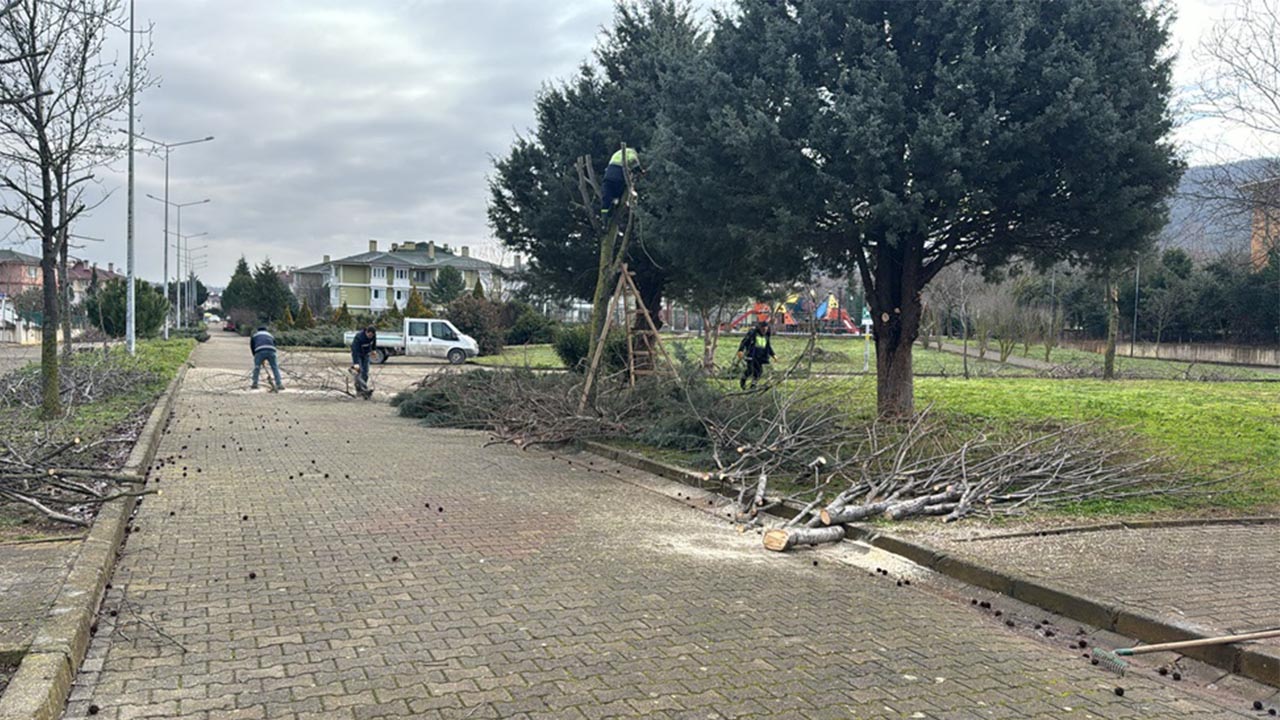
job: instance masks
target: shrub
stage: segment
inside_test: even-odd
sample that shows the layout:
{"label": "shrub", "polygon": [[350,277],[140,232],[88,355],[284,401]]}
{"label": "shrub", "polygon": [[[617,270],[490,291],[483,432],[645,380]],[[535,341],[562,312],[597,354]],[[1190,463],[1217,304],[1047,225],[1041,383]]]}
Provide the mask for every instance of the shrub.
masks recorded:
{"label": "shrub", "polygon": [[503,337],[499,327],[498,308],[495,303],[468,295],[463,295],[449,304],[446,317],[462,332],[474,338],[477,342],[481,355],[491,355],[500,353],[503,346]]}
{"label": "shrub", "polygon": [[[127,289],[125,280],[115,279],[108,282],[99,290],[85,299],[85,310],[90,323],[114,337],[121,337],[126,333]],[[137,280],[135,288],[135,329],[137,336],[147,338],[155,337],[159,331],[170,306],[155,287],[145,281]]]}
{"label": "shrub", "polygon": [[506,345],[544,344],[552,342],[556,335],[556,325],[554,321],[546,317],[529,306],[525,306],[506,331]]}
{"label": "shrub", "polygon": [[[590,333],[587,325],[577,325],[559,328],[553,340],[553,349],[566,368],[579,372],[584,372],[589,361]],[[610,334],[606,341],[605,353],[602,359],[608,372],[615,372],[625,370],[627,366],[627,347],[625,334],[620,331]]]}

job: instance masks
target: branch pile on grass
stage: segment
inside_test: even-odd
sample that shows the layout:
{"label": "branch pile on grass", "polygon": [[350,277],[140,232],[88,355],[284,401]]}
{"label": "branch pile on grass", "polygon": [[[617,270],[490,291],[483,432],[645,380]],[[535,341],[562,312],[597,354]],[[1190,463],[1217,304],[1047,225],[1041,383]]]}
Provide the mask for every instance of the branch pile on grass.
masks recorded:
{"label": "branch pile on grass", "polygon": [[[75,352],[70,362],[63,363],[59,372],[61,403],[68,408],[130,394],[142,390],[156,382],[156,374],[118,353],[106,353],[88,349]],[[0,377],[0,403],[7,407],[37,408],[42,405],[40,372],[37,366],[14,370]]]}
{"label": "branch pile on grass", "polygon": [[616,379],[608,380],[582,413],[577,412],[583,384],[582,376],[574,374],[537,374],[525,370],[505,371],[466,371],[446,370],[426,377],[411,390],[398,394],[392,401],[402,416],[417,418],[432,426],[485,430],[493,435],[493,442],[507,443],[522,447],[560,444],[585,439],[602,439],[626,436],[640,426],[644,407],[636,395],[622,391]]}
{"label": "branch pile on grass", "polygon": [[807,506],[802,514],[770,541],[784,549],[800,543],[838,539],[843,533],[807,531],[878,518],[939,517],[948,522],[974,516],[1009,516],[1089,502],[1204,493],[1214,481],[1197,480],[1172,468],[1166,457],[1141,452],[1142,444],[1122,432],[1092,422],[1063,426],[986,427],[943,420],[928,410],[907,422],[857,420],[851,412],[867,400],[859,388],[837,383],[803,382],[750,393],[726,392],[715,381],[651,379],[630,391],[622,381],[605,385],[585,414],[576,412],[582,381],[573,374],[538,375],[525,371],[481,371],[433,375],[394,401],[405,416],[422,418],[431,425],[486,430],[498,441],[525,447],[587,439],[627,439],[660,448],[700,451],[714,468],[703,475],[737,502],[736,522],[759,525],[768,511],[784,503]]}
{"label": "branch pile on grass", "polygon": [[[0,457],[0,499],[19,503],[34,509],[52,520],[77,526],[88,526],[95,510],[104,503],[117,498],[145,494],[141,487],[145,482],[136,476],[80,465],[76,456],[89,449],[78,438],[63,442],[40,440],[18,449],[12,442],[3,442],[4,450]],[[98,442],[120,442],[119,437]]]}

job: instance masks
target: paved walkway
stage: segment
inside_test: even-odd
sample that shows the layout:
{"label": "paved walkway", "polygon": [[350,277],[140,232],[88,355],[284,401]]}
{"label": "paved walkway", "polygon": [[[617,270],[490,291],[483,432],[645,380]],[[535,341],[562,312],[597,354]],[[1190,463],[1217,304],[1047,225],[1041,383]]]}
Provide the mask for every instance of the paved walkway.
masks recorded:
{"label": "paved walkway", "polygon": [[714,518],[590,470],[605,469],[620,479],[637,474],[596,461],[590,469],[507,447],[484,448],[481,434],[433,430],[396,418],[386,405],[297,393],[250,394],[199,382],[243,365],[243,348],[216,341],[200,347],[160,455],[175,460],[160,473],[162,495],[146,499],[137,517],[66,717],[82,717],[96,704],[99,718],[589,718],[646,716],[665,718],[1205,718],[1252,717],[1243,703],[1228,708],[1179,686],[1139,677],[1125,678],[1123,698],[1113,693],[1117,682],[1067,649],[1015,635],[972,609],[915,586],[898,587],[843,566],[813,563],[814,554],[768,555],[753,535],[739,535]]}
{"label": "paved walkway", "polygon": [[61,541],[32,543],[24,542],[0,543],[0,661],[21,655],[30,644],[40,621],[44,619],[83,541],[76,537]]}
{"label": "paved walkway", "polygon": [[[1280,524],[1212,525],[1169,528],[1122,529],[1025,537],[936,543],[948,553],[1008,572],[1015,572],[1106,603],[1203,629],[1209,634],[1243,633],[1280,626],[1280,607],[1277,603],[1276,571],[1280,566]],[[1280,638],[1260,641],[1280,649]]]}

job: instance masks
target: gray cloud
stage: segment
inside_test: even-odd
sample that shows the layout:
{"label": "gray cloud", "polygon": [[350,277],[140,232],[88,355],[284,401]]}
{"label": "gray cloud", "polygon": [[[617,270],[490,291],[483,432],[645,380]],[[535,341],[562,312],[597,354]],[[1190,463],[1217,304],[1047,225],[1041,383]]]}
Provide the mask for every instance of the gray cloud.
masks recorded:
{"label": "gray cloud", "polygon": [[[215,142],[174,150],[170,195],[176,203],[212,197],[213,203],[183,211],[183,233],[207,232],[209,268],[200,273],[214,284],[223,284],[241,253],[254,262],[269,255],[276,264],[301,265],[365,249],[367,239],[424,239],[496,249],[484,220],[490,157],[505,152],[517,131],[531,126],[533,98],[544,82],[569,75],[593,47],[598,29],[612,14],[611,0],[443,0],[360,2],[167,0],[163,3],[139,2],[139,13],[155,23],[152,71],[163,83],[139,98],[139,133],[170,142],[215,134]],[[151,156],[137,156],[137,260],[140,277],[161,277],[163,206],[143,196],[163,193],[163,163]],[[108,240],[80,252],[93,260],[124,263],[125,164],[122,160],[102,174],[102,188],[114,193],[78,230]]]}

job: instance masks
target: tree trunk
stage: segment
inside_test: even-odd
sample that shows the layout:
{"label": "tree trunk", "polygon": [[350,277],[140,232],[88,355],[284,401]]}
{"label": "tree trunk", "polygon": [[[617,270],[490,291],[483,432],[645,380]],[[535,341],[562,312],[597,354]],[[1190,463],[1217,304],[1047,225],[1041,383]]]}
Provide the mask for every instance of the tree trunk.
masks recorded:
{"label": "tree trunk", "polygon": [[67,198],[64,184],[59,183],[59,219],[60,227],[58,232],[59,240],[59,310],[61,321],[63,348],[63,356],[69,358],[72,352],[70,307],[71,303],[71,281],[69,275],[69,245],[68,241],[69,231],[67,216]]}
{"label": "tree trunk", "polygon": [[1104,358],[1104,379],[1111,380],[1115,378],[1115,359],[1120,317],[1118,299],[1118,284],[1113,273],[1109,273],[1107,283],[1108,324],[1106,347]]}
{"label": "tree trunk", "polygon": [[875,319],[877,383],[877,408],[881,415],[895,417],[909,417],[914,413],[913,344],[919,329],[920,313],[919,298],[915,297],[914,301],[903,302],[904,307],[879,312]]}
{"label": "tree trunk", "polygon": [[600,241],[600,254],[596,286],[593,295],[589,337],[590,341],[588,357],[593,355],[601,332],[604,326],[608,305],[611,298],[617,269],[614,265],[617,239],[619,235],[618,220],[620,212],[616,210],[611,216],[611,220]]}
{"label": "tree trunk", "polygon": [[[57,249],[51,220],[47,220],[42,224],[45,235],[42,244],[41,266],[43,286],[42,290],[43,310],[41,362],[42,390],[42,418],[52,420],[60,414],[60,388],[58,348],[59,304],[56,260]],[[50,215],[53,208],[49,207]]]}

